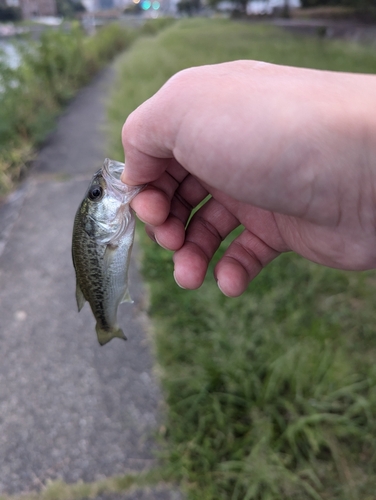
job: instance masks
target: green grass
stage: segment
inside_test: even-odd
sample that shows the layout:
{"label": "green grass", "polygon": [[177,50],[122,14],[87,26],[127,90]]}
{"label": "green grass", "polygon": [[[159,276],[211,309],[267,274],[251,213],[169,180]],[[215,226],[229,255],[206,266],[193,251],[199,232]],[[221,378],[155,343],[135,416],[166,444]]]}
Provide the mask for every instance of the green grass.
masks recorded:
{"label": "green grass", "polygon": [[66,103],[72,98],[79,88],[86,84],[103,66],[132,42],[135,37],[135,32],[121,28],[118,24],[103,27],[94,37],[85,37],[82,31],[75,24],[69,33],[63,30],[46,30],[38,43],[33,42],[20,44],[22,61],[18,69],[10,69],[0,62],[0,83],[1,87],[0,98],[1,117],[0,130],[0,196],[5,194],[12,188],[26,169],[28,161],[32,158],[36,148],[54,126],[56,117]]}
{"label": "green grass", "polygon": [[53,128],[58,114],[79,89],[90,81],[96,73],[133,42],[137,36],[155,34],[166,25],[171,23],[171,18],[150,20],[137,30],[123,27],[118,23],[113,23],[101,28],[94,36],[88,37],[74,22],[69,32],[63,30],[45,30],[38,43],[30,41],[19,46],[22,56],[22,61],[19,68],[15,69],[10,68],[0,61],[0,108],[1,112],[0,129],[0,197],[9,192],[16,184],[27,169],[28,163],[33,157],[37,148]]}
{"label": "green grass", "polygon": [[117,496],[122,493],[130,493],[136,490],[147,490],[153,487],[159,488],[168,487],[172,488],[172,486],[164,482],[165,478],[163,472],[157,469],[134,474],[130,474],[115,476],[88,483],[81,481],[74,483],[68,484],[60,480],[48,481],[43,487],[41,491],[37,491],[23,492],[18,495],[0,495],[0,500],[82,500],[95,499],[98,497],[110,497]]}
{"label": "green grass", "polygon": [[[309,500],[370,500],[375,498],[376,466],[376,279],[376,273],[346,273],[317,266],[291,254],[282,255],[257,277],[244,295],[236,299],[225,298],[217,289],[210,269],[206,281],[200,289],[192,292],[179,289],[173,281],[171,255],[151,242],[141,233],[144,275],[150,290],[150,312],[155,329],[155,344],[167,406],[164,463],[169,474],[181,483],[191,500]],[[345,71],[376,73],[376,56],[372,51],[358,45],[295,36],[266,26],[255,26],[222,20],[183,20],[160,34],[156,39],[139,39],[119,63],[117,79],[109,112],[112,125],[112,156],[121,159],[120,130],[126,115],[152,94],[173,74],[184,67],[244,58],[260,59],[277,63]],[[228,243],[224,242],[216,257],[216,261]]]}

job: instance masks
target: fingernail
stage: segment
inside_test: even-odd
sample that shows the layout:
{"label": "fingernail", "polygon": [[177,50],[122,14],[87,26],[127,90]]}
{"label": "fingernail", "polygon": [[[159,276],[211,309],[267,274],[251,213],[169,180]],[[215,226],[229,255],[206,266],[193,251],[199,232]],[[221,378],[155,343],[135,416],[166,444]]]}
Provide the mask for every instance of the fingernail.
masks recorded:
{"label": "fingernail", "polygon": [[138,213],[133,210],[135,214],[140,221],[145,224],[147,224],[147,222],[141,218],[138,214]]}
{"label": "fingernail", "polygon": [[226,297],[230,297],[229,295],[225,293],[221,287],[220,282],[217,280],[216,279],[217,285],[222,294],[226,296]]}
{"label": "fingernail", "polygon": [[182,286],[179,282],[176,277],[175,271],[174,269],[173,276],[176,283],[180,288],[185,290],[186,288]]}
{"label": "fingernail", "polygon": [[160,243],[160,242],[156,235],[154,233],[154,239],[158,245],[162,247],[162,248],[166,250],[171,250],[169,249]]}

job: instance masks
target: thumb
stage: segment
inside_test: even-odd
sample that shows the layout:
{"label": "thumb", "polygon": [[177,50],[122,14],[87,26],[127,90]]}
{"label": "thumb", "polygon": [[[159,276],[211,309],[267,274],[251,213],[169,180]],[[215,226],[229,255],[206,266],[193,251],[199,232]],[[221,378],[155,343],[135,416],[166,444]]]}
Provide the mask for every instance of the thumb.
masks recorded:
{"label": "thumb", "polygon": [[166,169],[168,165],[168,160],[161,158],[155,158],[137,150],[125,151],[125,167],[121,175],[121,181],[126,184],[131,186],[149,183],[159,178]]}
{"label": "thumb", "polygon": [[145,184],[153,181],[160,177],[167,167],[169,162],[165,161],[173,157],[172,152],[163,143],[163,138],[160,137],[161,132],[158,127],[151,118],[151,113],[147,113],[149,106],[148,100],[127,117],[122,129],[122,140],[125,156],[125,167],[120,179],[125,183],[131,185]]}

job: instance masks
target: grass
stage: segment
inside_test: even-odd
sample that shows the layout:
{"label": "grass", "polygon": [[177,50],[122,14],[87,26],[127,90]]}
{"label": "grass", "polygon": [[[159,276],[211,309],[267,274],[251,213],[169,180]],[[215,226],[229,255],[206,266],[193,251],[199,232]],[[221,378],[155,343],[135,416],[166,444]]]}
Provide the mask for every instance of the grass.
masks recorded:
{"label": "grass", "polygon": [[21,66],[13,70],[0,61],[0,107],[1,111],[0,130],[0,197],[6,194],[13,188],[25,172],[38,147],[53,128],[58,114],[79,89],[90,81],[95,74],[106,65],[119,53],[131,45],[135,38],[144,34],[155,34],[172,19],[150,20],[137,30],[123,27],[116,22],[103,27],[92,37],[85,36],[79,26],[73,23],[69,32],[64,29],[56,30],[46,30],[41,36],[39,42],[22,43],[19,47],[22,57]]}
{"label": "grass", "polygon": [[81,500],[94,499],[98,497],[108,497],[135,490],[146,490],[152,487],[161,488],[168,486],[163,480],[164,479],[163,472],[156,469],[149,471],[143,472],[136,474],[131,474],[115,476],[89,483],[81,481],[76,483],[68,484],[60,480],[48,481],[41,491],[35,492],[24,492],[18,495],[0,495],[0,500]]}
{"label": "grass", "polygon": [[[244,295],[236,299],[225,298],[217,289],[210,270],[203,286],[195,292],[180,290],[173,281],[171,255],[142,236],[143,272],[150,289],[150,312],[155,328],[155,344],[167,406],[164,462],[170,475],[180,482],[190,499],[273,500],[370,500],[375,498],[376,470],[376,313],[374,305],[376,274],[342,272],[317,266],[291,254],[282,255],[257,277]],[[117,80],[109,112],[112,128],[112,156],[121,159],[123,154],[119,138],[122,124],[128,113],[151,95],[174,73],[185,67],[245,58],[259,59],[276,63],[344,71],[376,73],[376,57],[373,51],[354,44],[294,36],[268,26],[255,26],[222,20],[195,19],[182,21],[159,34],[157,39],[139,39],[119,62]],[[225,240],[215,257],[217,261],[229,241]]]}
{"label": "grass", "polygon": [[325,498],[330,499],[374,498],[375,470],[375,416],[376,404],[374,359],[376,354],[373,305],[374,275],[342,273],[318,267],[292,255],[283,255],[256,279],[246,294],[234,301],[221,296],[210,277],[197,293],[177,289],[171,276],[170,256],[144,240],[144,272],[151,291],[150,313],[156,324],[156,342],[169,411],[166,437],[168,445],[167,458],[171,469],[190,491],[190,498],[283,499]]}
{"label": "grass", "polygon": [[1,87],[0,98],[1,115],[0,132],[0,196],[5,194],[13,187],[25,170],[37,147],[53,127],[57,115],[65,104],[72,98],[79,88],[86,84],[93,76],[119,52],[129,45],[135,37],[134,32],[114,24],[101,29],[95,37],[85,37],[79,27],[74,25],[70,33],[63,30],[47,30],[43,33],[39,42],[20,45],[22,60],[19,68],[13,69],[0,63],[0,83]]}

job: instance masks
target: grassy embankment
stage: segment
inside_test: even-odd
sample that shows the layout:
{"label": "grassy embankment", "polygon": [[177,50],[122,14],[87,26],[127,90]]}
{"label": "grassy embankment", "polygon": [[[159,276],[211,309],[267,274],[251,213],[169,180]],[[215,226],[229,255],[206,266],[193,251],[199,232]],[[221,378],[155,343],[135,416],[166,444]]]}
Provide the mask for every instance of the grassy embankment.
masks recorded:
{"label": "grassy embankment", "polygon": [[170,20],[151,20],[138,30],[123,27],[115,23],[102,28],[92,37],[85,36],[78,26],[73,26],[70,32],[50,30],[44,32],[39,43],[21,44],[22,62],[19,68],[11,69],[0,62],[0,197],[8,192],[15,184],[27,167],[27,163],[33,156],[36,148],[53,127],[57,114],[82,86],[89,82],[92,77],[117,54],[129,46],[137,36],[144,34],[154,34]]}
{"label": "grassy embankment", "polygon": [[[172,279],[171,255],[150,242],[141,232],[143,255],[143,271],[150,288],[150,312],[155,328],[155,344],[168,407],[164,440],[166,444],[165,461],[172,477],[184,484],[191,499],[273,500],[318,499],[370,500],[375,498],[376,470],[376,308],[376,273],[348,273],[319,267],[293,255],[281,256],[260,274],[242,297],[230,300],[219,293],[210,272],[203,286],[197,291],[190,292],[179,289]],[[187,66],[245,58],[251,58],[292,65],[360,72],[376,72],[376,55],[366,48],[341,42],[296,37],[269,27],[234,23],[222,20],[183,20],[153,40],[139,39],[121,61],[110,114],[113,126],[114,146],[111,154],[121,160],[123,154],[119,142],[119,131],[126,115],[159,88],[170,75]],[[225,241],[218,253],[218,257],[227,245]]]}

